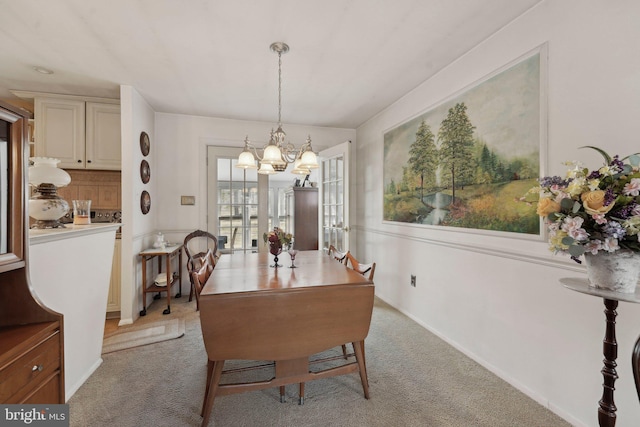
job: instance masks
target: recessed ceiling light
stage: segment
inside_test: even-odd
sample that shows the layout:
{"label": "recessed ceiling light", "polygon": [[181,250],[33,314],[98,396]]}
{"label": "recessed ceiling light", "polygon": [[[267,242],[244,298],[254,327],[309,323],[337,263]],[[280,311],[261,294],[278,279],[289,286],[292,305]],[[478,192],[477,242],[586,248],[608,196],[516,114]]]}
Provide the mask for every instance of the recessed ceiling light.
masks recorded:
{"label": "recessed ceiling light", "polygon": [[41,73],[42,74],[52,74],[55,72],[51,70],[40,66],[34,66],[33,69],[37,72]]}

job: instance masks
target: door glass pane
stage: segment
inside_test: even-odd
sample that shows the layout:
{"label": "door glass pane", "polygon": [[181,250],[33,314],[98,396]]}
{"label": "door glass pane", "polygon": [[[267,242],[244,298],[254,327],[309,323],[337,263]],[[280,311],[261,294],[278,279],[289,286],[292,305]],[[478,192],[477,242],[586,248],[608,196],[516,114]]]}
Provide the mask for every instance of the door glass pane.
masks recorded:
{"label": "door glass pane", "polygon": [[336,174],[336,161],[335,159],[331,159],[330,161],[329,159],[329,168],[330,166],[329,175],[329,180],[334,181],[335,181],[337,177]]}
{"label": "door glass pane", "polygon": [[251,250],[257,235],[258,192],[257,183],[257,173],[253,170],[243,170],[234,167],[237,160],[229,158],[219,158],[217,163],[218,169],[218,237],[220,250],[232,253],[237,250]]}
{"label": "door glass pane", "polygon": [[324,247],[333,245],[340,250],[344,250],[344,208],[343,204],[344,166],[344,158],[340,156],[323,161],[323,169],[326,173],[323,176],[323,204],[324,220],[323,225]]}
{"label": "door glass pane", "polygon": [[328,203],[335,206],[336,202],[337,193],[336,188],[336,183],[335,181],[329,183],[329,194]]}

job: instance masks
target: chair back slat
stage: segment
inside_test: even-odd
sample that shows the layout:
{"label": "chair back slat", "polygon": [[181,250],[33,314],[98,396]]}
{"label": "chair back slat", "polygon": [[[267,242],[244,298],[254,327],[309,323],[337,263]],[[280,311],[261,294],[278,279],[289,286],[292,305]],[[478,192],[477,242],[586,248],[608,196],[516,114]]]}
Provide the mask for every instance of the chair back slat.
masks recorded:
{"label": "chair back slat", "polygon": [[348,260],[347,265],[351,264],[350,267],[370,280],[373,281],[376,266],[376,262],[365,264],[360,262],[348,251],[345,258]]}
{"label": "chair back slat", "polygon": [[[183,247],[187,258],[186,263],[187,273],[191,283],[191,288],[189,300],[191,301],[192,294],[195,293],[197,304],[199,308],[199,295],[206,281],[206,279],[215,266],[217,260],[218,250],[218,243],[217,238],[210,233],[202,230],[197,230],[188,234],[183,241]],[[206,278],[200,274],[204,265],[208,265]]]}
{"label": "chair back slat", "polygon": [[330,244],[328,252],[328,255],[341,263],[345,263],[347,258],[347,254],[348,252],[339,251],[335,246],[331,245]]}

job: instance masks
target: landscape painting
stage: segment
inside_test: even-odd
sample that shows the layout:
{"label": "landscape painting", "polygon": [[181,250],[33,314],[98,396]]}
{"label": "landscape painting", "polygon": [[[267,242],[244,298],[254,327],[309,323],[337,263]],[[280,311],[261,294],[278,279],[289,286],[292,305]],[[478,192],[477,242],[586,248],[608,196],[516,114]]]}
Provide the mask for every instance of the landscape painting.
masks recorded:
{"label": "landscape painting", "polygon": [[540,174],[541,124],[541,78],[540,51],[533,54],[436,107],[386,132],[384,136],[384,203],[383,220],[388,221],[473,229],[532,234],[540,235],[540,219],[529,204],[516,202],[535,185]]}

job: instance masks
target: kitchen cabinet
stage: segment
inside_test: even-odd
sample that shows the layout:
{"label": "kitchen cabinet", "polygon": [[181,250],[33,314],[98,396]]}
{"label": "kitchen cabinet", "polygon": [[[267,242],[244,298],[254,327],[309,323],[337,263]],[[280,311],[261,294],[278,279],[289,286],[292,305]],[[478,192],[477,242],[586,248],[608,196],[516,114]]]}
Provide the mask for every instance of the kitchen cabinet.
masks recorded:
{"label": "kitchen cabinet", "polygon": [[71,169],[121,170],[121,160],[120,105],[116,102],[96,102],[73,96],[65,97],[36,96],[34,100],[35,118],[35,137],[36,141],[35,154],[42,157],[51,157],[60,159],[59,168]]}
{"label": "kitchen cabinet", "polygon": [[286,207],[285,222],[285,231],[294,234],[294,248],[298,250],[318,250],[318,189],[311,187],[293,187],[285,192]]}
{"label": "kitchen cabinet", "polygon": [[121,304],[120,300],[121,296],[121,239],[117,238],[115,242],[112,268],[107,303],[107,313],[119,312],[121,308]]}
{"label": "kitchen cabinet", "polygon": [[47,307],[31,293],[32,287],[28,275],[29,270],[27,240],[28,221],[26,211],[27,158],[25,158],[29,117],[22,111],[0,102],[0,159],[4,165],[0,173],[0,179],[5,185],[0,194],[0,404],[61,404],[65,402],[63,316]]}

